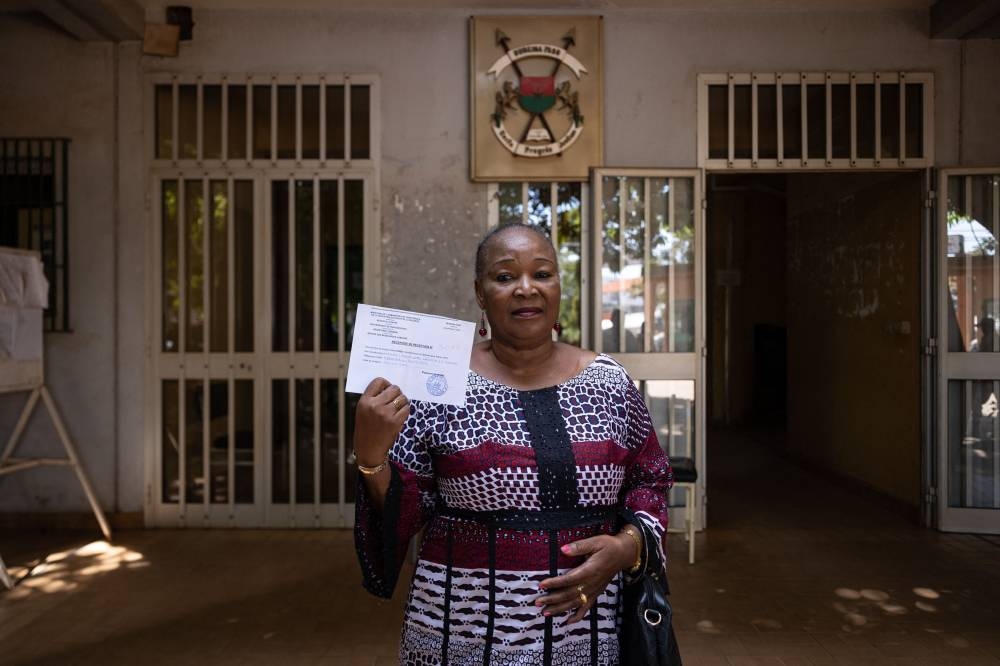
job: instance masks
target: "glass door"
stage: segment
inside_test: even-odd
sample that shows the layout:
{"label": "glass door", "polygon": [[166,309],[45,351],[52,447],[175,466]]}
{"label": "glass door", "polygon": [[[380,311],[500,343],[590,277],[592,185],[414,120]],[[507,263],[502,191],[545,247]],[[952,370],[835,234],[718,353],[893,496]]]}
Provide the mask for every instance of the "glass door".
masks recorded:
{"label": "glass door", "polygon": [[938,392],[938,528],[948,531],[1000,533],[1000,360],[1000,247],[1000,168],[941,170],[939,183],[938,238],[938,337],[941,346]]}
{"label": "glass door", "polygon": [[[592,347],[612,355],[626,367],[644,395],[663,447],[671,456],[693,458],[699,471],[697,497],[705,498],[705,471],[703,355],[703,239],[701,170],[595,169],[592,175],[594,221],[592,282],[593,288]],[[704,501],[699,499],[695,522],[699,529],[704,525]],[[670,522],[681,525],[686,517],[678,506]]]}

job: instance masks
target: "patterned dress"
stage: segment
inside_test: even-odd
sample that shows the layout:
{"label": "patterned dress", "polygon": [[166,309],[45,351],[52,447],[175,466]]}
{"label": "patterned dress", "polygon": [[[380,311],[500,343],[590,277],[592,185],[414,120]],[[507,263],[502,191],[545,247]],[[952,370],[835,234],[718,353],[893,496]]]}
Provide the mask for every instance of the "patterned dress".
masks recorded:
{"label": "patterned dress", "polygon": [[366,589],[380,597],[391,597],[412,535],[426,527],[412,583],[400,644],[399,662],[406,665],[589,666],[618,664],[619,592],[623,577],[612,581],[582,621],[566,626],[568,615],[545,618],[535,605],[540,581],[578,566],[584,559],[564,555],[559,549],[563,544],[600,534],[615,534],[626,521],[636,525],[662,558],[661,539],[667,525],[666,494],[672,483],[672,471],[659,443],[641,394],[623,368],[608,356],[600,355],[574,378],[550,388],[522,392],[470,372],[465,408],[416,401],[390,455],[392,477],[382,513],[373,507],[361,482],[356,507],[355,540]]}

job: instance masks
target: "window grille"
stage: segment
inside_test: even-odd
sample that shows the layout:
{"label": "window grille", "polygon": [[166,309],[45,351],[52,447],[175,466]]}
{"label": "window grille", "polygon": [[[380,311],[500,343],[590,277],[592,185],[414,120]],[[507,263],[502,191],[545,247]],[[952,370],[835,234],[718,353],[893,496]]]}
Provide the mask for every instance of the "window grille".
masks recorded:
{"label": "window grille", "polygon": [[223,75],[215,77],[203,76],[185,80],[176,76],[154,81],[153,102],[154,110],[153,163],[230,163],[236,161],[248,163],[315,163],[322,167],[331,162],[346,165],[373,160],[377,152],[371,117],[377,103],[372,77],[286,75],[282,76]]}
{"label": "window grille", "polygon": [[0,245],[34,250],[40,253],[49,287],[49,307],[44,313],[44,331],[70,331],[68,270],[69,266],[68,241],[68,153],[70,140],[62,138],[0,138]]}
{"label": "window grille", "polygon": [[587,261],[584,242],[586,235],[586,219],[587,185],[579,182],[506,182],[489,185],[489,213],[491,226],[521,222],[540,226],[552,239],[559,261],[562,296],[560,308],[561,340],[574,345],[587,344],[588,333],[580,323],[587,321],[585,309],[587,305],[586,290]]}
{"label": "window grille", "polygon": [[928,73],[882,72],[859,73],[802,72],[796,73],[736,73],[699,75],[698,94],[699,166],[712,169],[773,169],[790,170],[922,168],[933,165],[933,75]]}

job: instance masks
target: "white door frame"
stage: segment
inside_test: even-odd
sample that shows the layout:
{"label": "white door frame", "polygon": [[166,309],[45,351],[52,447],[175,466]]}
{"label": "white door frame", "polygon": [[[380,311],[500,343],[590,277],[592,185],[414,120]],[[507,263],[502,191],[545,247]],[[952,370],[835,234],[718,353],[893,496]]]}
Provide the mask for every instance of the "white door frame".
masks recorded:
{"label": "white door frame", "polygon": [[938,367],[939,339],[936,334],[939,305],[937,295],[938,268],[935,206],[936,188],[934,168],[923,169],[922,180],[922,193],[924,201],[921,217],[920,287],[921,395],[921,477],[920,518],[922,526],[931,527],[937,525],[937,431],[937,403],[939,396],[937,375]]}

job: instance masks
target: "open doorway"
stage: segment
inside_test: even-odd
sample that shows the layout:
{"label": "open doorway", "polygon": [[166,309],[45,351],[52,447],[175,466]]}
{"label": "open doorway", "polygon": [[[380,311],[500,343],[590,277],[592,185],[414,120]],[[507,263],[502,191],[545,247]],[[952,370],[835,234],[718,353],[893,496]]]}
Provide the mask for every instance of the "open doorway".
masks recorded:
{"label": "open doorway", "polygon": [[[706,264],[707,414],[712,493],[710,523],[721,527],[733,508],[723,484],[740,476],[768,473],[745,462],[727,465],[740,455],[739,442],[753,441],[770,455],[795,461],[837,481],[878,494],[917,519],[920,500],[921,468],[920,336],[922,175],[918,172],[871,173],[715,174],[707,175]],[[766,478],[760,484],[781,484],[781,478]],[[801,499],[808,505],[807,486]],[[741,494],[740,502],[754,501]]]}

